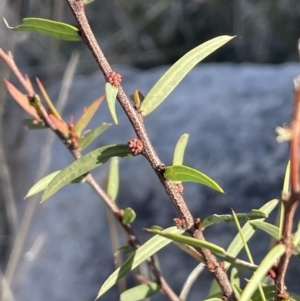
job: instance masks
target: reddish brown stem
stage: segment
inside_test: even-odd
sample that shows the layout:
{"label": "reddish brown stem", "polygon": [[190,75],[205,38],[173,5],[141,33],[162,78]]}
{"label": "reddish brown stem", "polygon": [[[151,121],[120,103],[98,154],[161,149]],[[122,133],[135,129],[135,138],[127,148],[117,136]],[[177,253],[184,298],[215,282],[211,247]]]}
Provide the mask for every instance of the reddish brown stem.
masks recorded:
{"label": "reddish brown stem", "polygon": [[299,203],[300,184],[299,179],[299,162],[300,123],[300,77],[295,79],[295,101],[292,120],[291,125],[291,129],[292,135],[290,143],[290,161],[291,169],[290,173],[291,183],[291,192],[289,197],[287,200],[283,200],[284,202],[284,210],[285,208],[282,238],[280,242],[286,245],[286,252],[280,259],[278,265],[278,272],[277,276],[275,280],[276,288],[276,300],[284,300],[288,299],[288,294],[286,290],[285,282],[285,278],[290,259],[293,253],[294,247],[291,241],[291,237],[293,228],[293,223],[296,210]]}

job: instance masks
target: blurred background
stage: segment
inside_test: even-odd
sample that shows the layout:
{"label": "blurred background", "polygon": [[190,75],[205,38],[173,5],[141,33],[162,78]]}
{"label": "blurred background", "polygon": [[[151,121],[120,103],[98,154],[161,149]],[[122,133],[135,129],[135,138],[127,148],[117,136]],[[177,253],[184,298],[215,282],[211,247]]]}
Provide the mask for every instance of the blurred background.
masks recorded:
{"label": "blurred background", "polygon": [[[247,101],[246,109],[237,102],[233,106],[247,111],[245,118],[241,113],[239,119],[259,117],[260,121],[249,125],[240,135],[249,146],[240,158],[231,150],[222,149],[222,143],[207,150],[210,155],[215,148],[232,157],[231,164],[248,161],[247,168],[237,168],[235,176],[230,167],[221,165],[217,168],[223,168],[220,178],[233,184],[239,182],[235,196],[240,201],[248,196],[260,198],[275,197],[269,192],[280,185],[286,160],[286,148],[281,148],[273,157],[277,169],[271,174],[261,172],[266,160],[258,161],[259,151],[254,150],[251,158],[243,155],[254,145],[264,145],[265,149],[272,152],[277,145],[272,135],[272,142],[265,143],[266,138],[257,138],[251,131],[257,124],[261,135],[266,133],[258,126],[263,119],[270,127],[269,136],[272,129],[288,120],[292,105],[292,78],[299,73],[297,41],[300,35],[300,2],[295,0],[131,0],[97,0],[86,6],[87,16],[98,40],[110,63],[120,68],[125,87],[130,87],[129,93],[141,86],[134,86],[133,82],[145,87],[145,93],[168,66],[194,47],[219,35],[237,35],[236,39],[206,59],[206,74],[198,74],[204,88],[211,89],[211,98],[221,115],[227,123],[227,130],[232,132],[231,121],[234,115],[223,115],[220,97],[262,100],[262,95],[271,102],[277,97],[291,101],[287,109],[282,111],[282,103],[274,101],[274,106],[253,109]],[[47,239],[40,235],[39,230],[44,227],[45,232],[50,231],[41,221],[48,222],[69,206],[62,201],[53,205],[58,209],[46,206],[48,216],[41,213],[36,219],[38,199],[31,203],[23,200],[24,194],[33,183],[37,166],[33,162],[41,150],[31,147],[44,145],[43,134],[32,140],[28,140],[28,132],[19,126],[24,114],[9,98],[2,83],[0,89],[0,254],[0,277],[8,267],[10,280],[19,277],[14,287],[7,284],[2,277],[3,300],[18,300],[26,290],[26,296],[22,300],[41,300],[41,294],[30,295],[32,289],[41,277],[40,270],[28,273],[29,263],[33,261],[28,250],[37,250]],[[76,73],[77,87],[71,94],[78,100],[76,105],[68,103],[65,111],[78,116],[83,108],[78,103],[88,95],[80,93],[88,82],[96,84],[102,79],[93,75],[98,69],[91,54],[82,42],[63,42],[39,35],[22,32],[16,33],[9,30],[0,21],[0,47],[5,51],[11,51],[17,64],[23,73],[33,78],[38,75],[55,99],[61,98],[61,81],[67,69],[75,69],[70,73]],[[52,19],[75,24],[65,0],[0,0],[0,14],[12,27],[21,24],[24,17],[37,17]],[[87,279],[87,294],[74,295],[60,287],[44,291],[46,300],[92,300],[102,282],[90,270],[81,266],[77,272]],[[104,257],[103,262],[92,262],[93,250],[99,246],[94,234],[87,238],[94,243],[82,250],[87,261],[101,268],[103,263],[112,262],[111,247],[105,247],[110,257]],[[256,178],[245,188],[239,181],[241,175],[249,174],[251,166],[261,173],[261,179],[270,178],[269,186],[257,188],[260,181]],[[75,248],[70,244],[58,254],[52,253],[40,264],[39,269],[50,271],[52,266],[45,267],[45,262],[54,262],[58,258],[69,261],[68,253],[83,246],[77,243]],[[223,125],[216,126],[216,121],[206,127],[211,135],[223,136],[224,143],[236,137],[234,133],[228,138],[223,132]],[[150,200],[157,196],[155,191],[157,184],[151,177],[145,200]],[[0,78],[9,78],[18,85],[5,64],[0,61]],[[47,154],[53,158],[60,158],[60,163],[65,164],[72,161],[59,154],[65,150],[60,149]],[[57,281],[68,281],[59,272],[46,276],[45,286],[57,276]],[[171,151],[153,134],[154,140],[163,155]],[[56,219],[57,233],[62,233],[64,215]],[[192,89],[187,87],[177,94],[181,102]],[[20,229],[25,231],[21,243],[13,246]],[[193,144],[195,150],[202,144],[204,150],[212,141],[208,140]],[[83,285],[82,278],[78,283],[69,281],[66,288]],[[163,212],[170,219],[159,223],[170,224],[175,214]],[[134,191],[134,184],[128,183],[121,188],[124,196],[127,187]],[[157,134],[160,130],[158,118],[152,120]],[[71,216],[75,213],[69,212],[70,232],[75,231]],[[101,92],[90,92],[89,103]],[[19,284],[27,278],[32,284],[26,287]],[[141,209],[141,215],[145,219],[152,214]],[[107,266],[105,277],[114,269],[112,264]],[[59,235],[51,241],[52,245],[60,244]],[[216,79],[220,71],[228,81]],[[49,167],[49,162],[47,167],[38,174],[45,176]],[[190,77],[194,89],[200,84]],[[254,206],[259,207],[260,202],[254,201],[247,210]],[[128,195],[138,199],[140,191]],[[28,223],[22,224],[24,216],[29,216]],[[66,200],[71,196],[65,193],[60,199]],[[215,206],[205,208],[215,214]],[[77,212],[78,219],[84,209],[80,207]],[[102,300],[118,300],[116,291],[114,297]],[[20,264],[23,255],[27,261],[25,265]],[[184,123],[179,117],[177,125],[181,127]],[[126,124],[127,134],[131,137],[130,127]],[[225,210],[230,208],[229,204],[220,206]],[[210,198],[212,193],[205,191],[204,195]],[[105,221],[103,225],[97,224],[96,229],[106,226]],[[191,98],[196,99],[199,94],[195,92]],[[169,140],[175,145],[175,135]],[[198,197],[201,192],[191,189]],[[81,260],[77,258],[72,264],[76,265]],[[88,215],[88,222],[96,220]],[[172,274],[176,282],[180,276]],[[259,86],[264,81],[270,86]],[[141,229],[145,225],[141,223],[136,227]],[[85,236],[93,230],[87,228]],[[62,237],[67,241],[71,234]],[[214,156],[207,160],[214,163]],[[211,165],[209,171],[217,170]],[[216,94],[219,88],[226,89]],[[192,153],[190,158],[199,158]],[[233,127],[240,124],[232,122]],[[277,86],[277,79],[282,81]],[[197,130],[192,126],[191,132]],[[214,175],[218,178],[218,170]],[[75,197],[77,192],[70,194]]]}

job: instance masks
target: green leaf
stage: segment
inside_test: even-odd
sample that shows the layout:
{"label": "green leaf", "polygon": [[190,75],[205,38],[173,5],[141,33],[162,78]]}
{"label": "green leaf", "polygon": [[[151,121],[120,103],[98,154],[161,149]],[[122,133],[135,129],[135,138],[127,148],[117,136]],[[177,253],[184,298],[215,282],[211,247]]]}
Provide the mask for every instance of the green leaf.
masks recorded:
{"label": "green leaf", "polygon": [[271,236],[276,239],[278,239],[280,238],[279,233],[279,228],[269,223],[267,223],[263,221],[251,221],[250,223],[254,228],[258,228],[262,230]]}
{"label": "green leaf", "polygon": [[36,123],[37,120],[28,118],[29,119],[23,119],[22,121],[23,125],[27,127],[28,129],[33,130],[46,129],[47,127],[46,128],[45,124],[38,122],[40,123]]}
{"label": "green leaf", "polygon": [[214,278],[213,280],[210,287],[208,295],[207,299],[208,298],[209,298],[222,295],[222,290],[219,285],[217,281]]}
{"label": "green leaf", "polygon": [[189,134],[185,133],[179,139],[176,145],[174,152],[173,161],[173,165],[181,165],[183,164],[183,160],[186,146],[189,138]]}
{"label": "green leaf", "polygon": [[238,299],[240,295],[239,290],[235,289],[237,288],[240,288],[241,284],[240,283],[240,279],[239,275],[238,270],[237,268],[233,267],[231,271],[230,278],[230,282],[235,295],[237,298]]}
{"label": "green leaf", "polygon": [[297,230],[293,237],[293,243],[296,248],[299,244],[300,240],[300,222],[298,222]]}
{"label": "green leaf", "polygon": [[105,90],[107,102],[110,113],[113,120],[116,125],[118,124],[118,120],[117,118],[115,105],[116,101],[116,97],[118,93],[118,88],[114,86],[107,82],[106,82],[105,86]]}
{"label": "green leaf", "polygon": [[253,275],[247,284],[241,295],[239,299],[239,301],[248,301],[256,290],[261,281],[265,276],[270,269],[274,264],[274,262],[278,259],[285,253],[286,249],[287,248],[283,245],[281,244],[276,246],[272,249],[270,251],[262,261],[259,265],[257,269],[253,274]]}
{"label": "green leaf", "polygon": [[155,294],[160,291],[161,286],[156,283],[148,283],[150,284],[145,284],[139,285],[133,288],[127,290],[122,293],[120,297],[120,301],[135,301],[144,300],[144,299],[152,296]]}
{"label": "green leaf", "polygon": [[[99,291],[96,299],[100,298],[103,294],[111,288],[116,282],[127,274],[143,262],[161,249],[173,241],[169,240],[171,239],[167,239],[158,235],[151,238],[132,254],[122,265],[122,266],[115,270],[108,278],[101,287]],[[182,233],[185,231],[179,229],[176,227],[172,227],[167,229],[161,232],[168,233]]]}
{"label": "green leaf", "polygon": [[206,241],[197,239],[195,238],[177,234],[163,233],[165,232],[153,229],[146,229],[146,231],[163,236],[174,241],[196,247],[209,249],[212,253],[217,255],[220,254],[226,255],[226,251],[222,248],[217,245],[214,244]]}
{"label": "green leaf", "polygon": [[80,0],[86,5],[87,5],[93,2],[94,1],[96,0]]}
{"label": "green leaf", "polygon": [[197,170],[187,166],[181,165],[176,165],[172,166],[168,166],[165,168],[164,177],[167,179],[174,181],[190,182],[194,182],[202,184],[220,192],[224,193],[223,189],[213,180],[209,177],[203,173]]}
{"label": "green leaf", "polygon": [[54,177],[60,173],[60,169],[59,171],[52,172],[52,173],[46,176],[40,180],[30,188],[25,197],[26,198],[27,198],[41,191],[43,191],[52,180]]}
{"label": "green leaf", "polygon": [[136,214],[135,214],[134,210],[128,207],[124,211],[124,213],[122,217],[122,223],[124,224],[128,224],[132,223],[135,219],[136,218]]}
{"label": "green leaf", "polygon": [[59,113],[55,107],[49,96],[42,83],[39,79],[40,78],[36,78],[36,81],[43,96],[45,100],[46,101],[49,108],[49,112],[53,114],[57,119],[62,120],[63,120]]}
{"label": "green leaf", "polygon": [[119,172],[118,161],[118,157],[115,157],[111,158],[109,173],[107,185],[107,193],[113,201],[115,201],[118,193],[119,185]]}
{"label": "green leaf", "polygon": [[[234,220],[233,216],[228,214],[224,215],[219,215],[215,214],[207,217],[203,220],[201,226],[202,230],[203,230],[209,226],[219,223],[224,222],[233,222]],[[242,221],[246,221],[256,219],[266,218],[267,216],[265,213],[255,209],[254,209],[249,213],[240,213],[236,214],[237,217],[240,222]]]}
{"label": "green leaf", "polygon": [[285,174],[282,193],[282,198],[283,200],[287,200],[289,198],[290,192],[290,161],[288,161]]}
{"label": "green leaf", "polygon": [[79,30],[75,27],[68,24],[51,20],[44,19],[38,18],[23,18],[23,24],[15,27],[10,27],[5,19],[4,20],[7,27],[15,31],[26,31],[38,33],[56,38],[58,39],[72,41],[78,41],[81,39],[79,35]]}
{"label": "green leaf", "polygon": [[[234,220],[236,225],[242,241],[248,258],[250,262],[250,263],[254,264],[253,258],[249,248],[246,240],[243,234],[243,232],[241,228],[238,220],[236,215],[234,211],[232,209],[233,217],[234,215]],[[265,300],[264,292],[263,292],[262,288],[261,283],[258,283],[258,288],[261,295],[261,299],[264,300]],[[238,295],[240,298],[239,294],[239,292],[238,288],[240,287],[235,286]]]}
{"label": "green leaf", "polygon": [[[141,111],[144,117],[145,116],[152,112],[156,107],[160,105],[173,90],[181,81],[191,69],[210,54],[231,40],[234,37],[226,36],[219,36],[204,43],[188,52],[182,57],[173,65],[166,72],[158,81],[152,88],[146,96],[144,100],[141,105]],[[184,103],[183,105],[188,105],[188,103]]]}
{"label": "green leaf", "polygon": [[125,158],[126,157],[131,157],[132,155],[129,151],[127,145],[109,145],[97,149],[83,156],[79,159],[70,164],[70,165],[61,171],[49,184],[46,188],[43,194],[41,203],[43,202],[51,196],[60,189],[70,182],[78,177],[83,175],[87,173],[106,162],[109,159],[116,156]]}
{"label": "green leaf", "polygon": [[[229,246],[227,250],[227,252],[230,256],[235,257],[237,256],[243,247],[243,243],[241,239],[239,232],[232,241]],[[250,222],[246,222],[246,224],[242,227],[242,231],[245,241],[247,241],[252,237],[255,232],[253,228],[250,224]],[[274,208],[278,205],[279,201],[276,199],[270,201],[259,209],[259,210],[267,215],[271,212],[272,212]],[[228,268],[231,264],[226,262],[224,267]]]}
{"label": "green leaf", "polygon": [[84,112],[74,127],[74,131],[77,136],[80,137],[82,132],[91,120],[98,109],[104,98],[104,96],[101,96],[92,103]]}
{"label": "green leaf", "polygon": [[90,131],[84,136],[80,138],[79,137],[79,141],[80,149],[82,150],[84,149],[91,143],[100,135],[109,128],[112,124],[110,123],[103,123]]}
{"label": "green leaf", "polygon": [[211,298],[207,299],[202,300],[204,301],[222,301],[222,299],[220,298]]}
{"label": "green leaf", "polygon": [[[30,189],[24,198],[25,199],[41,191],[43,191],[52,180],[55,176],[61,172],[62,171],[58,170],[46,176],[40,180],[30,188]],[[85,181],[85,177],[80,176],[72,181],[71,183],[81,183]]]}
{"label": "green leaf", "polygon": [[[273,301],[275,298],[275,293],[276,289],[274,285],[266,285],[268,286],[263,286],[263,290],[267,301]],[[261,301],[261,297],[259,292],[258,290],[253,294],[252,301]],[[296,301],[296,300],[300,301],[300,297],[291,292],[289,292],[290,297],[289,301]]]}

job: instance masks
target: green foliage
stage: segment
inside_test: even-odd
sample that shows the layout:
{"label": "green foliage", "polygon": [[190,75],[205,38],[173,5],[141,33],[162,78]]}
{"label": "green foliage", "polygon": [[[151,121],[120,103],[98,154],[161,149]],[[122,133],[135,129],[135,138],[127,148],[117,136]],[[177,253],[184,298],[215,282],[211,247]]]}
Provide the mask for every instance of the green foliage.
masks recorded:
{"label": "green foliage", "polygon": [[159,291],[161,287],[156,283],[148,283],[150,284],[145,284],[139,285],[126,291],[122,293],[120,297],[120,301],[136,301],[143,300],[152,296],[158,292],[160,292]]}
{"label": "green foliage", "polygon": [[58,39],[70,41],[80,41],[79,31],[77,28],[68,24],[51,20],[44,19],[38,18],[23,18],[23,24],[15,27],[10,27],[5,19],[4,20],[7,27],[15,31],[26,31],[38,33],[52,37]]}
{"label": "green foliage", "polygon": [[110,113],[113,120],[116,125],[118,124],[118,120],[117,118],[115,104],[116,106],[116,97],[118,92],[118,88],[114,86],[107,82],[105,85],[105,90],[107,102]]}
{"label": "green foliage", "polygon": [[[99,298],[108,290],[119,280],[151,256],[170,243],[171,243],[171,240],[157,235],[150,239],[146,242],[137,250],[123,263],[121,267],[120,267],[111,274],[101,287],[98,293],[97,298]],[[179,229],[176,227],[172,227],[161,231],[164,233],[182,233],[185,231]]]}
{"label": "green foliage", "polygon": [[209,187],[222,193],[224,193],[223,189],[213,180],[212,179],[201,172],[197,170],[187,166],[181,165],[174,165],[172,166],[168,166],[165,168],[164,177],[175,182],[193,182],[201,184]]}
{"label": "green foliage", "polygon": [[43,202],[64,186],[69,183],[73,180],[87,173],[101,165],[105,162],[112,157],[118,156],[124,158],[133,156],[128,150],[127,145],[109,145],[97,149],[91,152],[77,160],[64,169],[57,175],[51,181],[46,188],[43,194],[41,202]]}
{"label": "green foliage", "polygon": [[144,117],[150,113],[158,107],[174,89],[188,73],[195,66],[201,61],[216,50],[234,38],[230,36],[220,36],[209,41],[204,43],[190,51],[177,61],[159,80],[152,88],[148,93],[143,101],[141,105],[141,111]]}
{"label": "green foliage", "polygon": [[[206,249],[225,263],[224,268],[228,269],[230,265],[234,265],[230,274],[230,283],[234,293],[239,301],[256,301],[273,299],[275,287],[263,285],[265,277],[275,263],[286,252],[286,245],[278,244],[266,255],[258,266],[254,264],[248,242],[257,229],[261,229],[277,240],[281,239],[284,220],[284,206],[281,202],[278,227],[264,221],[278,204],[279,200],[272,200],[258,210],[254,209],[248,213],[220,215],[215,214],[205,218],[199,225],[195,223],[198,231],[204,230],[208,227],[223,222],[235,222],[238,232],[226,250],[218,245],[208,241],[184,235],[185,230],[174,227],[163,229],[158,226],[145,230],[156,235],[140,246],[132,241],[129,245],[119,248],[117,252],[123,252],[128,256],[127,260],[111,274],[103,284],[98,292],[97,299],[99,298],[121,279],[150,257],[172,242],[198,261],[204,261],[205,254],[201,250]],[[37,78],[37,83],[48,106],[45,114],[41,109],[41,102],[36,94],[30,97],[20,91],[13,85],[9,81],[5,80],[6,87],[10,94],[21,107],[35,119],[25,119],[24,124],[31,129],[38,129],[48,127],[52,128],[71,151],[77,160],[62,170],[51,173],[37,182],[28,192],[26,198],[44,190],[41,202],[46,200],[67,184],[72,183],[81,183],[87,178],[88,173],[111,159],[106,192],[109,200],[116,201],[119,187],[119,178],[118,157],[126,158],[132,156],[128,149],[127,145],[109,145],[98,148],[81,157],[80,151],[86,148],[90,144],[112,125],[103,123],[84,135],[84,131],[95,114],[103,100],[104,96],[97,99],[87,108],[74,126],[72,117],[68,124],[64,121],[48,96],[41,82]],[[156,83],[148,93],[145,98],[138,89],[131,97],[133,107],[140,113],[141,119],[156,109],[186,76],[190,70],[209,55],[235,37],[229,36],[219,36],[200,45],[190,51],[177,61]],[[183,165],[185,151],[189,136],[186,132],[180,138],[175,147],[172,166],[166,166],[163,177],[176,183],[187,182],[195,182],[209,187],[222,193],[225,193],[218,183],[203,173],[190,167]],[[39,33],[63,40],[74,41],[80,40],[79,30],[71,25],[55,21],[37,18],[26,18],[21,25],[11,28],[5,20],[6,26],[15,31],[29,31]],[[123,292],[120,297],[120,301],[138,301],[156,294],[162,287],[157,283],[152,282],[134,287]],[[118,88],[107,82],[104,87],[109,110],[115,124],[119,124],[116,112],[116,99],[118,95]],[[131,226],[137,215],[132,208],[128,207],[124,210],[113,210],[124,229],[130,229],[127,235],[131,236]],[[286,171],[282,193],[282,200],[288,199],[290,192],[290,164],[288,164]],[[240,284],[239,269],[249,269],[253,274],[243,290]],[[295,248],[294,255],[300,259],[300,222],[297,230],[291,238]],[[221,301],[219,287],[214,281],[209,297],[205,301]],[[237,256],[244,247],[247,254],[249,262],[240,260]],[[80,0],[86,5],[94,0]],[[185,219],[180,207],[176,204],[180,210],[180,218]],[[242,221],[246,222],[244,226],[239,226]]]}
{"label": "green foliage", "polygon": [[[208,227],[218,223],[227,222],[231,222],[235,221],[233,215],[226,214],[224,215],[220,215],[214,214],[207,217],[202,221],[201,226],[203,230]],[[236,216],[239,221],[246,221],[256,219],[266,218],[267,216],[264,212],[257,210],[253,209],[250,213],[237,213]]]}

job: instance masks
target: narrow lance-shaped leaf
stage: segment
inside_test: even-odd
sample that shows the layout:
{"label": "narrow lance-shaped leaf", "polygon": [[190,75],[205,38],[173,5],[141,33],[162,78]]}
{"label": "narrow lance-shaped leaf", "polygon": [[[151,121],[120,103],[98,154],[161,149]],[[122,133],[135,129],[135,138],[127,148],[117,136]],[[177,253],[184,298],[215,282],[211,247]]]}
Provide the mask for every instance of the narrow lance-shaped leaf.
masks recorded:
{"label": "narrow lance-shaped leaf", "polygon": [[[190,51],[178,60],[175,64],[171,66],[168,70],[158,81],[152,88],[146,96],[144,100],[141,105],[141,111],[144,117],[145,116],[152,112],[155,108],[163,102],[166,98],[181,81],[191,69],[195,66],[202,60],[219,48],[231,40],[234,37],[228,36],[220,36],[215,38],[204,43]],[[188,105],[186,102],[184,105]]]}
{"label": "narrow lance-shaped leaf", "polygon": [[296,248],[299,244],[300,242],[300,222],[298,222],[297,230],[293,237],[293,243]]}
{"label": "narrow lance-shaped leaf", "polygon": [[74,131],[77,136],[80,137],[82,133],[82,132],[91,120],[98,109],[104,98],[104,96],[101,96],[92,103],[84,112],[74,127]]}
{"label": "narrow lance-shaped leaf", "polygon": [[213,180],[209,177],[203,173],[197,170],[187,166],[181,165],[175,165],[173,166],[169,166],[165,168],[164,176],[165,178],[176,182],[176,181],[183,182],[195,182],[209,187],[222,193],[224,193],[223,189]]}
{"label": "narrow lance-shaped leaf", "polygon": [[282,199],[284,200],[288,199],[288,198],[290,191],[290,161],[288,161],[285,174],[283,186],[282,195]]}
{"label": "narrow lance-shaped leaf", "polygon": [[[240,225],[236,215],[233,209],[232,210],[232,215],[233,213],[235,223],[242,240],[244,247],[245,250],[248,258],[250,262],[250,263],[254,264],[254,263],[251,252],[249,248],[246,240],[243,234],[243,232]],[[258,283],[258,288],[261,295],[262,300],[266,300],[265,299],[264,293],[262,289],[261,283]],[[235,287],[237,288],[237,293],[239,293],[238,288],[239,287]]]}
{"label": "narrow lance-shaped leaf", "polygon": [[81,39],[79,35],[79,30],[75,27],[68,24],[51,20],[38,18],[23,18],[23,24],[15,27],[10,27],[5,19],[4,20],[7,27],[15,31],[26,31],[38,33],[62,40],[74,41],[78,41]]}
{"label": "narrow lance-shaped leaf", "polygon": [[[223,222],[233,222],[234,220],[234,216],[229,214],[221,215],[214,214],[207,217],[202,221],[201,227],[203,230],[208,227],[215,224]],[[256,219],[266,218],[267,214],[258,210],[253,209],[250,213],[237,213],[236,215],[239,221],[246,221]]]}
{"label": "narrow lance-shaped leaf", "polygon": [[52,172],[52,173],[39,180],[38,182],[31,187],[25,197],[26,198],[27,198],[41,191],[43,191],[56,175],[60,173],[60,169],[59,171]]}
{"label": "narrow lance-shaped leaf", "polygon": [[[32,186],[24,198],[25,199],[39,192],[43,191],[56,175],[60,173],[60,170],[52,173],[39,180],[39,181]],[[81,176],[72,181],[71,183],[81,183],[85,181],[85,178]]]}
{"label": "narrow lance-shaped leaf", "polygon": [[276,239],[279,239],[279,229],[278,227],[266,222],[257,220],[259,221],[251,221],[250,223],[254,228],[258,228],[262,230],[271,236]]}
{"label": "narrow lance-shaped leaf", "polygon": [[88,131],[83,137],[79,138],[79,143],[81,151],[82,150],[86,148],[88,146],[99,136],[105,131],[113,124],[109,123],[102,123],[102,124],[98,126],[92,130]]}
{"label": "narrow lance-shaped leaf", "polygon": [[265,276],[270,269],[274,264],[274,262],[278,259],[285,253],[286,249],[285,245],[280,244],[271,249],[270,251],[261,262],[251,278],[248,282],[239,299],[239,301],[246,301],[250,300],[251,297],[258,287],[258,286],[261,281]]}
{"label": "narrow lance-shaped leaf", "polygon": [[51,113],[58,119],[60,120],[64,120],[62,118],[56,109],[51,100],[48,94],[43,85],[39,79],[40,78],[36,78],[36,81],[42,94],[44,98],[47,103]]}
{"label": "narrow lance-shaped leaf", "polygon": [[109,145],[97,149],[83,156],[79,159],[70,164],[70,165],[61,171],[49,184],[45,190],[42,197],[42,202],[47,199],[60,189],[73,180],[89,172],[104,163],[109,159],[116,156],[125,158],[126,157],[131,157],[132,155],[129,151],[127,145]]}
{"label": "narrow lance-shaped leaf", "polygon": [[212,243],[183,235],[175,234],[165,233],[162,231],[154,229],[146,229],[148,232],[160,235],[180,243],[183,243],[196,247],[209,249],[213,254],[221,254],[226,255],[226,251],[222,248]]}
{"label": "narrow lance-shaped leaf", "polygon": [[184,155],[186,146],[189,138],[189,134],[185,133],[179,139],[176,145],[174,152],[173,161],[173,165],[182,165],[183,163]]}
{"label": "narrow lance-shaped leaf", "polygon": [[134,102],[136,107],[139,108],[140,108],[140,106],[145,97],[143,95],[139,90],[136,90],[133,95],[130,95],[130,99]]}
{"label": "narrow lance-shaped leaf", "polygon": [[135,287],[127,290],[122,293],[120,297],[120,301],[136,301],[143,300],[152,296],[158,292],[159,292],[160,288],[162,287],[156,283],[151,283],[147,284],[142,284]]}
{"label": "narrow lance-shaped leaf", "polygon": [[108,179],[107,184],[107,193],[113,201],[115,201],[118,193],[119,185],[119,172],[118,161],[118,157],[112,157],[110,161],[110,166]]}
{"label": "narrow lance-shaped leaf", "polygon": [[[227,250],[227,252],[230,256],[235,257],[237,256],[243,247],[243,243],[241,239],[239,232],[232,241],[229,246]],[[256,231],[252,228],[254,227],[250,225],[250,222],[246,222],[246,223],[242,228],[242,230],[245,241],[247,241],[252,237],[255,232]],[[270,201],[259,209],[259,211],[263,212],[268,215],[277,206],[279,201],[276,199]],[[228,268],[231,264],[226,262],[224,267]]]}
{"label": "narrow lance-shaped leaf", "polygon": [[116,113],[116,106],[115,108],[116,101],[116,97],[118,92],[118,88],[114,86],[107,82],[105,85],[105,90],[107,102],[110,113],[113,120],[116,125],[118,124],[118,121]]}
{"label": "narrow lance-shaped leaf", "polygon": [[27,95],[26,95],[21,92],[12,84],[7,80],[5,78],[4,81],[6,85],[6,87],[9,93],[13,98],[25,111],[36,119],[38,120],[40,119],[34,107],[30,105]]}
{"label": "narrow lance-shaped leaf", "polygon": [[[122,266],[115,270],[107,279],[101,287],[99,291],[96,299],[100,298],[103,294],[107,291],[120,279],[126,275],[135,268],[143,262],[161,249],[167,245],[172,242],[171,240],[158,235],[156,235],[150,239],[145,243],[130,256],[122,265]],[[179,229],[176,227],[172,227],[167,229],[161,232],[168,233],[182,233],[185,231]]]}
{"label": "narrow lance-shaped leaf", "polygon": [[235,287],[240,288],[240,280],[239,273],[237,268],[233,267],[231,271],[230,277],[230,281],[231,285],[236,297],[238,298],[240,294],[239,295],[239,291]]}
{"label": "narrow lance-shaped leaf", "polygon": [[51,114],[47,115],[53,124],[57,129],[59,131],[64,134],[65,137],[67,138],[69,135],[69,130],[68,126],[64,121],[59,119],[55,116]]}

